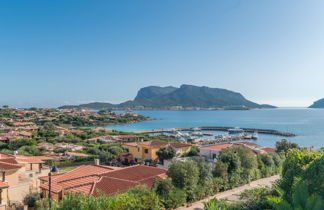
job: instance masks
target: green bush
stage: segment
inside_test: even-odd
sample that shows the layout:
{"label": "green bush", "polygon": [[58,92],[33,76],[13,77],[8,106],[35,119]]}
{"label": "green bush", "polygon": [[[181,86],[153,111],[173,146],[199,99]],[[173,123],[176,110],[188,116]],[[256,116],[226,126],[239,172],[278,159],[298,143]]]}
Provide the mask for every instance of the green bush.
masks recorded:
{"label": "green bush", "polygon": [[40,194],[38,193],[29,193],[31,194],[27,194],[24,198],[23,203],[26,205],[28,205],[28,207],[34,207],[36,206],[36,202],[40,199]]}

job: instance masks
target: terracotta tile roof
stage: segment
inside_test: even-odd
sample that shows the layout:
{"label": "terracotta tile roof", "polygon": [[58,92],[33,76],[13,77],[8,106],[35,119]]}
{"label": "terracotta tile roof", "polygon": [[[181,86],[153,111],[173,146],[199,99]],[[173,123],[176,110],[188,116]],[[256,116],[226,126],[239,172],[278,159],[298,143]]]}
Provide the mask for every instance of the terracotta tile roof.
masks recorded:
{"label": "terracotta tile roof", "polygon": [[166,171],[167,170],[154,167],[152,167],[141,165],[134,165],[136,166],[132,166],[120,169],[121,170],[112,171],[102,175],[102,176],[106,176],[115,178],[128,180],[133,181],[139,181],[145,179],[149,177],[155,176],[166,173]]}
{"label": "terracotta tile roof", "polygon": [[120,135],[115,137],[119,138],[139,138],[139,136],[135,135]]}
{"label": "terracotta tile roof", "polygon": [[265,148],[260,149],[268,153],[271,153],[276,152],[276,149],[267,147],[263,147]]}
{"label": "terracotta tile roof", "polygon": [[14,164],[2,162],[0,162],[0,170],[4,170],[4,171],[17,169],[21,168],[21,166]]}
{"label": "terracotta tile roof", "polygon": [[14,156],[9,154],[0,153],[0,159],[7,158],[14,158]]}
{"label": "terracotta tile roof", "polygon": [[85,195],[89,195],[93,187],[94,183],[92,182],[93,183],[88,183],[77,186],[72,187],[67,189],[65,189],[65,192],[77,193],[81,193]]}
{"label": "terracotta tile roof", "polygon": [[105,194],[109,196],[120,192],[125,192],[129,189],[138,185],[140,183],[131,181],[120,179],[109,177],[102,177],[94,186],[92,191],[91,194],[97,197],[103,194]]}
{"label": "terracotta tile roof", "polygon": [[16,122],[12,124],[15,126],[23,126],[30,125],[34,125],[34,123],[32,122]]}
{"label": "terracotta tile roof", "polygon": [[[166,176],[166,170],[158,168],[139,165],[135,165],[137,166],[133,166],[122,168],[111,167],[101,166],[81,166],[76,169],[61,175],[56,175],[52,177],[52,192],[59,193],[62,189],[65,192],[75,192],[82,193],[86,195],[92,194],[95,196],[100,196],[102,192],[108,195],[112,195],[119,192],[125,192],[130,188],[135,186],[144,184],[149,187],[153,187],[154,179],[159,178]],[[48,190],[48,183],[44,183],[40,188]],[[48,177],[41,177],[40,179],[44,181],[48,181]]]}
{"label": "terracotta tile roof", "polygon": [[220,144],[208,146],[200,147],[203,148],[215,150],[219,150],[231,147],[234,145],[230,143],[226,143],[224,144]]}
{"label": "terracotta tile roof", "polygon": [[20,163],[44,163],[45,160],[52,160],[53,158],[45,156],[30,156],[18,155],[14,155],[14,158],[15,156],[17,162]]}
{"label": "terracotta tile roof", "polygon": [[139,185],[145,185],[150,188],[153,187],[154,181],[155,179],[160,178],[166,176],[166,170],[158,168],[140,165],[128,167],[119,170],[110,172],[103,174],[101,179],[94,185],[92,193],[95,196],[99,196],[103,193],[108,195],[112,195],[119,192],[124,192],[133,187]]}
{"label": "terracotta tile roof", "polygon": [[154,141],[148,141],[140,142],[140,144],[148,146],[154,146],[152,147],[160,146],[164,146],[168,144],[167,142],[158,141],[152,140]]}
{"label": "terracotta tile roof", "polygon": [[135,147],[139,144],[136,142],[130,142],[128,143],[123,144],[126,146],[131,146]]}
{"label": "terracotta tile roof", "polygon": [[170,145],[175,148],[179,148],[188,147],[192,146],[192,145],[184,143],[176,142],[171,142]]}
{"label": "terracotta tile roof", "polygon": [[249,146],[259,147],[259,145],[251,142],[243,141],[241,142],[235,142],[235,144],[241,144]]}
{"label": "terracotta tile roof", "polygon": [[2,182],[0,182],[0,188],[8,188],[10,186]]}
{"label": "terracotta tile roof", "polygon": [[[83,165],[73,170],[63,174],[59,174],[52,176],[52,191],[57,193],[61,191],[63,186],[64,190],[66,188],[73,188],[73,186],[79,186],[86,183],[92,182],[92,183],[100,179],[99,175],[113,170],[117,170],[121,168],[115,167],[104,166],[98,165]],[[46,189],[48,189],[48,184],[46,183],[42,185],[41,184],[41,188]],[[41,177],[40,179],[43,181],[47,181],[49,177]]]}
{"label": "terracotta tile roof", "polygon": [[15,158],[3,158],[5,159],[0,159],[0,162],[8,163],[13,164],[18,164],[18,163]]}

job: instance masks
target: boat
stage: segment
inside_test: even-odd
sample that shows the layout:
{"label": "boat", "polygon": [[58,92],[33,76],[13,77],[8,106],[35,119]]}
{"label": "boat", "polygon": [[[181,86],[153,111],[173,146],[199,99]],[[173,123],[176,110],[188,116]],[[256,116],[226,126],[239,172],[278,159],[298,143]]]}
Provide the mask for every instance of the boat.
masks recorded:
{"label": "boat", "polygon": [[252,139],[257,140],[259,137],[257,132],[254,132],[252,136]]}
{"label": "boat", "polygon": [[229,129],[228,128],[228,133],[231,134],[243,134],[244,132],[244,130],[238,127],[233,128]]}
{"label": "boat", "polygon": [[189,134],[192,136],[196,136],[201,137],[203,136],[203,133],[201,132],[190,132]]}

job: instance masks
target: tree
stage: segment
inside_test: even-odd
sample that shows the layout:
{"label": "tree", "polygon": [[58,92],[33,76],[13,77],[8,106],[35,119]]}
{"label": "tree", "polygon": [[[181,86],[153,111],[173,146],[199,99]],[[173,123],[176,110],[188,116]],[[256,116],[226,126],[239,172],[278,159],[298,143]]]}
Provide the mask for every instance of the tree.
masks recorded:
{"label": "tree", "polygon": [[163,198],[166,198],[174,188],[173,184],[172,183],[171,179],[156,179],[154,183],[154,187],[153,188],[156,193]]}
{"label": "tree", "polygon": [[106,113],[106,111],[104,110],[99,110],[98,113],[100,115],[105,115]]}
{"label": "tree", "polygon": [[187,154],[187,156],[191,157],[192,156],[198,156],[199,154],[199,148],[196,146],[192,146],[190,150]]}
{"label": "tree", "polygon": [[31,193],[29,194],[28,194],[25,196],[23,201],[25,205],[28,205],[28,207],[34,207],[36,206],[36,202],[40,199],[40,194],[38,193]]}
{"label": "tree", "polygon": [[17,139],[9,142],[8,148],[11,150],[18,150],[20,147],[25,146],[31,146],[36,144],[36,141],[32,139],[24,138],[19,138],[21,139]]}
{"label": "tree", "polygon": [[228,165],[222,161],[220,160],[218,161],[217,162],[215,168],[213,172],[213,173],[215,177],[219,177],[224,179],[228,179]]}
{"label": "tree", "polygon": [[286,139],[283,139],[283,140],[276,142],[276,148],[277,152],[284,152],[286,153],[289,149],[298,148],[299,148],[298,144],[294,143],[291,142]]}
{"label": "tree", "polygon": [[173,147],[169,146],[165,147],[161,147],[156,153],[160,161],[163,165],[164,160],[169,160],[176,156],[176,151]]}
{"label": "tree", "polygon": [[180,206],[186,202],[186,194],[183,190],[177,189],[173,186],[171,179],[156,179],[154,185],[153,189],[161,199],[163,204],[165,208],[169,209],[170,208],[174,209]]}
{"label": "tree", "polygon": [[284,161],[282,169],[282,178],[279,183],[280,188],[285,192],[284,198],[289,201],[293,198],[292,197],[293,187],[296,183],[298,179],[302,176],[304,171],[305,171],[307,165],[311,164],[313,161],[321,157],[321,154],[312,152],[302,151],[298,149],[292,149],[288,151],[286,160]]}
{"label": "tree", "polygon": [[213,177],[212,172],[212,168],[211,163],[210,163],[206,161],[202,158],[196,158],[198,159],[194,159],[198,167],[199,173],[199,182],[197,183],[204,185],[206,182],[211,181],[212,177]]}
{"label": "tree", "polygon": [[169,169],[167,173],[170,178],[172,179],[172,183],[177,187],[181,189],[185,189],[194,188],[197,184],[199,180],[199,170],[196,163],[193,161],[183,161],[185,162],[180,161],[176,161],[171,164]]}
{"label": "tree", "polygon": [[47,142],[50,138],[53,138],[59,135],[56,132],[55,125],[51,122],[46,122],[40,130],[39,129],[38,135],[45,138]]}

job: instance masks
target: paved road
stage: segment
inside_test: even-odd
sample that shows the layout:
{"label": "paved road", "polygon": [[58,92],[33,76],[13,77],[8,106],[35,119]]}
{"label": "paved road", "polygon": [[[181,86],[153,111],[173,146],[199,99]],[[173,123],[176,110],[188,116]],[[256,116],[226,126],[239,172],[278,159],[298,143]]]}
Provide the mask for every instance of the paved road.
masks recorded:
{"label": "paved road", "polygon": [[191,207],[181,207],[177,209],[180,210],[202,210],[204,206],[204,202],[206,202],[211,199],[216,197],[218,199],[226,199],[230,201],[238,201],[239,199],[239,194],[245,190],[250,189],[261,187],[270,187],[275,180],[279,179],[279,175],[277,175],[270,177],[261,179],[254,181],[249,184],[239,187],[226,191],[219,193],[214,196],[211,196],[203,200],[198,201],[194,203],[193,203]]}

